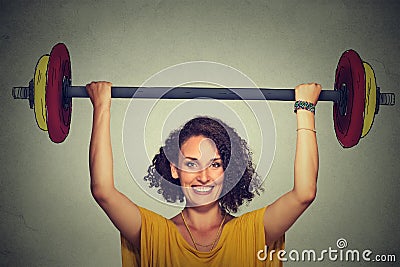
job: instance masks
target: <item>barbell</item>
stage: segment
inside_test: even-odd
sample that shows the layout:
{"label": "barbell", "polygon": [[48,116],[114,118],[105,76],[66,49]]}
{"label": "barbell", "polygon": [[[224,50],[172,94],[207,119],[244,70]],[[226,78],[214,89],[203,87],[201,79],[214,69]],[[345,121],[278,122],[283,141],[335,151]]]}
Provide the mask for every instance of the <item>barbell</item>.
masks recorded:
{"label": "barbell", "polygon": [[[346,149],[355,146],[361,138],[366,136],[372,126],[376,114],[378,114],[380,105],[395,105],[395,97],[394,93],[381,93],[376,81],[373,69],[367,62],[363,62],[358,53],[353,50],[347,50],[341,55],[336,69],[334,86],[334,90],[322,90],[319,97],[318,101],[333,101],[333,116],[335,133],[340,144]],[[34,110],[36,122],[40,129],[47,131],[51,140],[55,143],[61,143],[66,139],[70,128],[72,108],[72,98],[85,98],[89,97],[84,86],[72,86],[71,63],[67,47],[62,43],[58,43],[52,49],[50,54],[43,55],[38,61],[35,70],[34,77],[29,83],[28,87],[13,87],[12,92],[14,99],[28,99],[30,108]],[[111,98],[184,99],[193,99],[246,100],[264,100],[295,101],[295,89],[243,88],[212,88],[190,87],[111,87]]]}

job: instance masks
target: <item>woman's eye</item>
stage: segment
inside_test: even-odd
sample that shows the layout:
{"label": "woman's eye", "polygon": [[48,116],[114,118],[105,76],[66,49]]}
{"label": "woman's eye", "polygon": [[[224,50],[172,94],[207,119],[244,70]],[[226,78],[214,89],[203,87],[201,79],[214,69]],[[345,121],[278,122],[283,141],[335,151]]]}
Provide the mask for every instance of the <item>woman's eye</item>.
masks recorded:
{"label": "woman's eye", "polygon": [[186,162],[186,164],[185,165],[190,168],[196,167],[196,164],[193,162]]}
{"label": "woman's eye", "polygon": [[217,168],[221,167],[221,163],[217,162],[213,162],[211,165],[212,167]]}

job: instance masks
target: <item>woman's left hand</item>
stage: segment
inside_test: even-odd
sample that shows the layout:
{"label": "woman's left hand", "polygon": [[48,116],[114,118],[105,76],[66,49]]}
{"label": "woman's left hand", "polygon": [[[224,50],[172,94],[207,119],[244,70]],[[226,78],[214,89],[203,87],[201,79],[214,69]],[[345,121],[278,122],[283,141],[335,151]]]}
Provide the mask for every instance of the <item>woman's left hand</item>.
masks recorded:
{"label": "woman's left hand", "polygon": [[322,89],[321,85],[317,83],[308,83],[306,84],[301,84],[295,87],[295,99],[296,101],[300,100],[310,102],[316,105],[318,101],[319,96]]}

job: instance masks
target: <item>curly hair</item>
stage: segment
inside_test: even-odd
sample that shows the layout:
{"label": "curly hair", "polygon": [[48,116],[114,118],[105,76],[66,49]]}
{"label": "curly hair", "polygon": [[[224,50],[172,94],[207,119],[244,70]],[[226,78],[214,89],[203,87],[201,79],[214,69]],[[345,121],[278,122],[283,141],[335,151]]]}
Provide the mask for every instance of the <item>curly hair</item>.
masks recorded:
{"label": "curly hair", "polygon": [[215,143],[221,158],[225,177],[220,199],[219,204],[223,212],[236,213],[238,209],[244,202],[249,203],[257,193],[264,190],[261,187],[261,179],[255,171],[252,161],[252,153],[249,148],[246,141],[239,136],[235,130],[218,119],[202,116],[190,120],[182,127],[171,132],[165,142],[165,145],[159,149],[159,153],[155,155],[144,179],[149,182],[149,186],[158,188],[158,193],[162,194],[166,201],[174,203],[179,199],[182,203],[184,200],[184,194],[180,187],[180,180],[172,178],[170,163],[177,166],[181,145],[191,137],[196,136],[203,136],[210,139]]}

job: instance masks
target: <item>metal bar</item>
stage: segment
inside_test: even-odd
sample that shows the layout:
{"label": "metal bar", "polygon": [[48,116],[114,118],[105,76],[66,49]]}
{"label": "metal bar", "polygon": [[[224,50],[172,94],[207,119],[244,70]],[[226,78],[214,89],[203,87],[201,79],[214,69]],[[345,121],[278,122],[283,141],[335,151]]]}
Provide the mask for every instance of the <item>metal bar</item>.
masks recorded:
{"label": "metal bar", "polygon": [[[229,89],[225,88],[212,88],[190,87],[177,87],[173,88],[167,87],[112,87],[112,98],[131,98],[158,99],[189,99],[200,98],[226,100],[267,100],[290,101],[295,101],[295,94],[294,89],[245,88],[233,88]],[[67,96],[65,97],[78,98],[87,98],[88,96],[85,86],[70,86],[66,88]],[[319,101],[330,101],[337,102],[339,101],[340,93],[334,90],[322,90],[319,97]]]}

